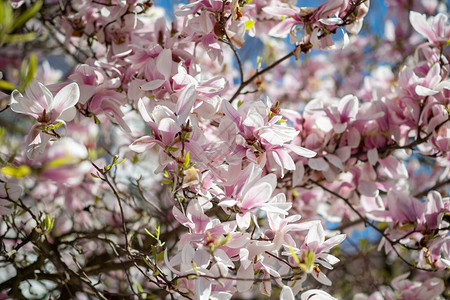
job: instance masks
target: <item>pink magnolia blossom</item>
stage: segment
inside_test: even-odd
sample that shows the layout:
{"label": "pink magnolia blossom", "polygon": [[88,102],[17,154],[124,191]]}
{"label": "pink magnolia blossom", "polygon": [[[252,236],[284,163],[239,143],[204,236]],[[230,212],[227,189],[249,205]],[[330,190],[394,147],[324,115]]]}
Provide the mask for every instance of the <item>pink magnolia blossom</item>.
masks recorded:
{"label": "pink magnolia blossom", "polygon": [[61,89],[55,96],[42,84],[36,81],[32,81],[25,90],[25,96],[21,94],[18,90],[14,90],[11,95],[11,108],[14,112],[28,115],[36,119],[40,124],[34,125],[28,135],[27,140],[27,156],[32,159],[36,158],[39,154],[42,154],[49,140],[55,135],[52,127],[57,126],[64,125],[75,117],[76,112],[75,105],[78,101],[80,96],[80,92],[77,84],[73,83],[69,84]]}
{"label": "pink magnolia blossom", "polygon": [[445,44],[450,37],[450,28],[448,22],[448,17],[444,14],[439,14],[435,16],[431,17],[427,19],[425,15],[411,10],[409,17],[411,24],[418,33],[427,38],[430,43],[438,45]]}

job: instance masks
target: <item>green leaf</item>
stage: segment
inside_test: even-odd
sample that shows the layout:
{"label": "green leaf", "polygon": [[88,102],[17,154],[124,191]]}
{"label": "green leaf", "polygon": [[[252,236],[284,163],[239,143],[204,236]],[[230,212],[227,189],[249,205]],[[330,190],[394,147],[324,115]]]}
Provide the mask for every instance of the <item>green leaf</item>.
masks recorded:
{"label": "green leaf", "polygon": [[142,293],[144,292],[143,287],[142,289],[141,283],[140,285],[137,281],[136,286],[137,290]]}
{"label": "green leaf", "polygon": [[301,264],[299,259],[297,255],[294,251],[292,247],[293,246],[289,246],[289,250],[295,262],[300,266]]}
{"label": "green leaf", "polygon": [[1,1],[0,4],[0,22],[2,30],[5,33],[9,33],[13,30],[11,29],[13,18],[13,11],[9,1]]}
{"label": "green leaf", "polygon": [[168,147],[167,146],[166,151],[171,152],[175,152],[180,148],[169,146],[171,147]]}
{"label": "green leaf", "polygon": [[54,225],[55,217],[52,217],[48,231],[49,230],[50,231],[53,227]]}
{"label": "green leaf", "polygon": [[193,268],[195,273],[197,274],[195,275],[199,275],[199,274],[196,263],[192,261]]}
{"label": "green leaf", "polygon": [[67,156],[69,157],[62,157],[54,159],[44,166],[44,170],[46,170],[56,168],[67,165],[76,163],[78,161],[73,157]]}
{"label": "green leaf", "polygon": [[[49,125],[44,129],[48,131],[49,130],[54,130],[58,128],[65,123],[62,122],[57,123],[59,124],[53,124]],[[28,83],[25,84],[25,85],[26,86]]]}
{"label": "green leaf", "polygon": [[29,166],[25,165],[22,165],[18,167],[12,166],[5,166],[0,169],[1,173],[8,176],[19,178],[25,177],[31,173],[31,169]]}
{"label": "green leaf", "polygon": [[359,239],[360,246],[363,251],[364,251],[367,245],[367,240],[365,239]]}
{"label": "green leaf", "polygon": [[248,30],[249,30],[254,27],[255,23],[253,20],[249,20],[245,22],[245,29]]}
{"label": "green leaf", "polygon": [[21,43],[31,41],[35,39],[36,35],[36,33],[32,32],[28,33],[20,34],[14,34],[6,35],[4,39],[5,42],[8,43]]}
{"label": "green leaf", "polygon": [[19,90],[24,90],[25,86],[26,78],[28,67],[28,59],[24,59],[22,62],[19,73]]}
{"label": "green leaf", "polygon": [[7,90],[12,90],[16,89],[16,85],[7,81],[4,80],[0,80],[0,89]]}
{"label": "green leaf", "polygon": [[157,256],[157,262],[160,262],[164,260],[164,251],[161,251]]}
{"label": "green leaf", "polygon": [[189,152],[187,152],[185,158],[183,165],[186,169],[187,168],[189,164],[190,160],[190,156]]}
{"label": "green leaf", "polygon": [[97,119],[99,118],[95,115],[93,115],[95,123],[95,124],[100,125],[101,123],[100,119]]}
{"label": "green leaf", "polygon": [[15,19],[12,25],[11,31],[12,31],[18,27],[22,26],[22,25],[30,19],[41,9],[43,2],[44,1],[41,0],[37,1],[27,10],[18,17],[16,18]]}
{"label": "green leaf", "polygon": [[[31,53],[29,60],[28,68],[25,81],[25,86],[27,86],[34,78],[36,74],[37,70],[37,59],[36,55],[32,54]],[[54,128],[56,129],[64,123],[60,122],[59,124],[53,126],[58,126]]]}
{"label": "green leaf", "polygon": [[145,228],[146,229],[144,229],[146,233],[152,237],[152,238],[157,239],[150,231]]}
{"label": "green leaf", "polygon": [[122,163],[127,159],[125,158],[121,160],[122,161],[116,162],[112,165],[114,166],[118,165]]}
{"label": "green leaf", "polygon": [[157,223],[156,230],[155,229],[156,236],[158,239],[159,241],[160,233],[160,225],[161,224]]}

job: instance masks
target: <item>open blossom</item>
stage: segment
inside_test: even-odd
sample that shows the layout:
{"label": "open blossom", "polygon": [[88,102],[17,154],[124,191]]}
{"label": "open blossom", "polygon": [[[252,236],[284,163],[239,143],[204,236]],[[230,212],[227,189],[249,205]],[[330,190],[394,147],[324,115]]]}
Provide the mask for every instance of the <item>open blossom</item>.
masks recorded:
{"label": "open blossom", "polygon": [[[303,245],[301,245],[300,249],[292,247],[291,251],[294,251],[298,257],[306,257],[310,251],[314,254],[314,263],[319,264],[328,269],[333,269],[332,265],[336,264],[340,260],[329,253],[332,248],[340,244],[346,238],[346,234],[339,234],[325,240],[325,232],[320,222],[312,223],[312,225],[306,237]],[[332,284],[331,280],[316,266],[311,272],[313,277],[322,284],[328,285]],[[295,263],[294,259],[291,256],[290,260]],[[286,251],[285,254],[289,255],[290,251]],[[286,245],[285,248],[290,249]]]}
{"label": "open blossom", "polygon": [[[325,49],[334,47],[334,42],[329,32],[334,31],[344,24],[344,21],[348,22],[346,28],[351,34],[357,34],[360,30],[362,26],[362,20],[367,13],[369,8],[369,1],[362,2],[357,6],[346,0],[329,0],[315,8],[309,7],[285,7],[271,6],[263,8],[264,13],[271,15],[285,18],[270,30],[269,34],[278,37],[283,37],[290,32],[290,39],[291,43],[300,42],[306,44],[310,43],[318,49]],[[303,26],[305,33],[302,39],[298,38],[296,34],[299,30],[298,26]],[[342,18],[348,18],[348,12],[354,9],[356,13],[350,22]],[[348,37],[346,32],[342,30],[344,37],[344,47],[348,42]]]}
{"label": "open blossom", "polygon": [[448,16],[441,13],[435,16],[427,18],[425,15],[411,10],[409,17],[411,24],[418,33],[427,38],[430,43],[438,45],[445,45],[450,38],[450,26],[448,22]]}
{"label": "open blossom", "polygon": [[285,120],[281,114],[277,104],[272,104],[268,98],[265,106],[263,102],[250,101],[243,104],[236,110],[231,104],[226,101],[222,102],[222,108],[226,116],[234,122],[237,127],[239,135],[237,140],[238,144],[235,151],[244,153],[249,160],[255,163],[262,165],[266,164],[266,159],[269,159],[269,165],[272,160],[280,167],[282,178],[285,170],[295,170],[295,165],[294,161],[289,153],[292,152],[300,156],[308,158],[314,157],[316,153],[308,149],[289,143],[300,133],[290,126],[285,126]]}
{"label": "open blossom", "polygon": [[[435,299],[444,292],[446,282],[437,278],[450,268],[449,212],[450,136],[449,24],[443,0],[384,0],[388,7],[386,37],[346,37],[359,32],[371,0],[319,0],[311,7],[299,7],[315,1],[281,0],[186,0],[175,9],[172,23],[156,4],[170,1],[132,0],[24,1],[0,0],[0,8],[14,6],[11,32],[4,32],[0,52],[0,90],[7,89],[13,82],[23,86],[23,70],[28,63],[27,78],[35,74],[41,83],[34,81],[23,91],[13,91],[11,97],[0,91],[0,285],[8,290],[0,298],[61,297],[131,298],[149,295],[162,298],[213,300],[272,298],[283,300],[335,300],[331,293],[350,299],[353,295],[344,294],[340,278],[332,288],[331,272],[343,254],[344,272],[357,272],[358,284],[352,291],[379,292],[368,296],[360,294],[354,300]],[[348,230],[376,226],[382,242],[366,235],[368,243],[380,243],[390,255],[380,271],[369,247],[332,249],[344,241]],[[46,87],[47,79],[59,75],[42,60],[53,56],[59,44],[76,62],[64,77],[73,82]],[[385,272],[401,263],[436,273],[413,271],[417,277],[399,276],[387,288],[378,280],[369,283],[358,264],[367,262],[367,275]],[[28,136],[26,153],[17,153],[21,126],[4,125],[3,115],[9,118],[8,101],[13,112],[24,114],[36,120]],[[36,49],[35,56],[45,72],[33,72],[31,60],[21,62],[32,44],[42,48],[42,38],[30,44],[4,42],[33,34],[38,29],[49,43],[44,52]],[[342,37],[347,50],[307,54],[311,48],[333,49],[338,35]],[[34,281],[42,280],[43,295],[36,295]],[[39,239],[31,233],[43,229]],[[44,4],[38,13],[32,7]],[[291,45],[284,40],[289,34]]]}
{"label": "open blossom", "polygon": [[75,104],[79,101],[80,93],[77,83],[73,83],[69,84],[64,87],[54,96],[47,87],[36,81],[32,81],[25,90],[25,95],[22,95],[18,90],[14,90],[11,95],[11,100],[10,107],[14,112],[28,115],[34,118],[40,123],[33,126],[28,135],[27,140],[27,149],[26,153],[29,159],[33,159],[44,151],[46,145],[52,137],[59,137],[55,130],[60,126],[73,119],[76,113]]}
{"label": "open blossom", "polygon": [[252,217],[255,221],[255,215],[254,210],[259,208],[268,212],[272,212],[282,214],[287,214],[287,210],[291,207],[290,203],[283,202],[278,199],[281,195],[271,196],[276,186],[276,176],[271,174],[261,177],[262,170],[256,164],[250,164],[242,171],[238,175],[234,167],[229,169],[230,174],[236,181],[225,187],[225,195],[221,196],[224,199],[218,204],[224,208],[229,208],[233,207],[237,208],[239,212],[236,216],[237,225],[241,228],[249,228]]}

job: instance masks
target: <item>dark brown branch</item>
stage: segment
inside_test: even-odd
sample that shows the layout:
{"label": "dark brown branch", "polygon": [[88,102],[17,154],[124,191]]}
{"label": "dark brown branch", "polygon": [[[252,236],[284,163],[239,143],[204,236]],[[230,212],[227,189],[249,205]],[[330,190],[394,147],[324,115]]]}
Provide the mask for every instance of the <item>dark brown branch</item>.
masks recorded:
{"label": "dark brown branch", "polygon": [[433,186],[422,191],[414,195],[415,198],[419,198],[427,196],[428,193],[433,190],[436,190],[446,185],[450,184],[450,178],[446,180],[445,181],[439,182],[434,185]]}

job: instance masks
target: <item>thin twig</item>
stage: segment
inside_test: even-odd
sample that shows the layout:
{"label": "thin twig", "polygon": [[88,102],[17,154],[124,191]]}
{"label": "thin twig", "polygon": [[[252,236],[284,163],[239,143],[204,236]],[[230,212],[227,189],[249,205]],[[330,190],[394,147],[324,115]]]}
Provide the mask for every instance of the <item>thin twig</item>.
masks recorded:
{"label": "thin twig", "polygon": [[316,185],[320,187],[329,193],[344,201],[355,214],[368,226],[374,229],[384,237],[389,243],[394,251],[401,260],[405,263],[411,267],[416,269],[430,272],[431,270],[423,268],[416,266],[409,262],[404,258],[403,258],[395,247],[396,244],[399,244],[398,241],[393,241],[385,234],[383,230],[380,229],[376,226],[370,222],[351,204],[349,200],[343,197],[337,193],[327,188],[318,182],[311,179],[309,179],[309,181]]}
{"label": "thin twig", "polygon": [[234,94],[229,101],[230,103],[239,96],[242,90],[249,84],[259,76],[265,73],[273,68],[282,62],[294,55],[294,54],[299,46],[296,46],[296,48],[287,54],[271,64],[265,68],[257,72],[248,79],[242,82],[237,90]]}

